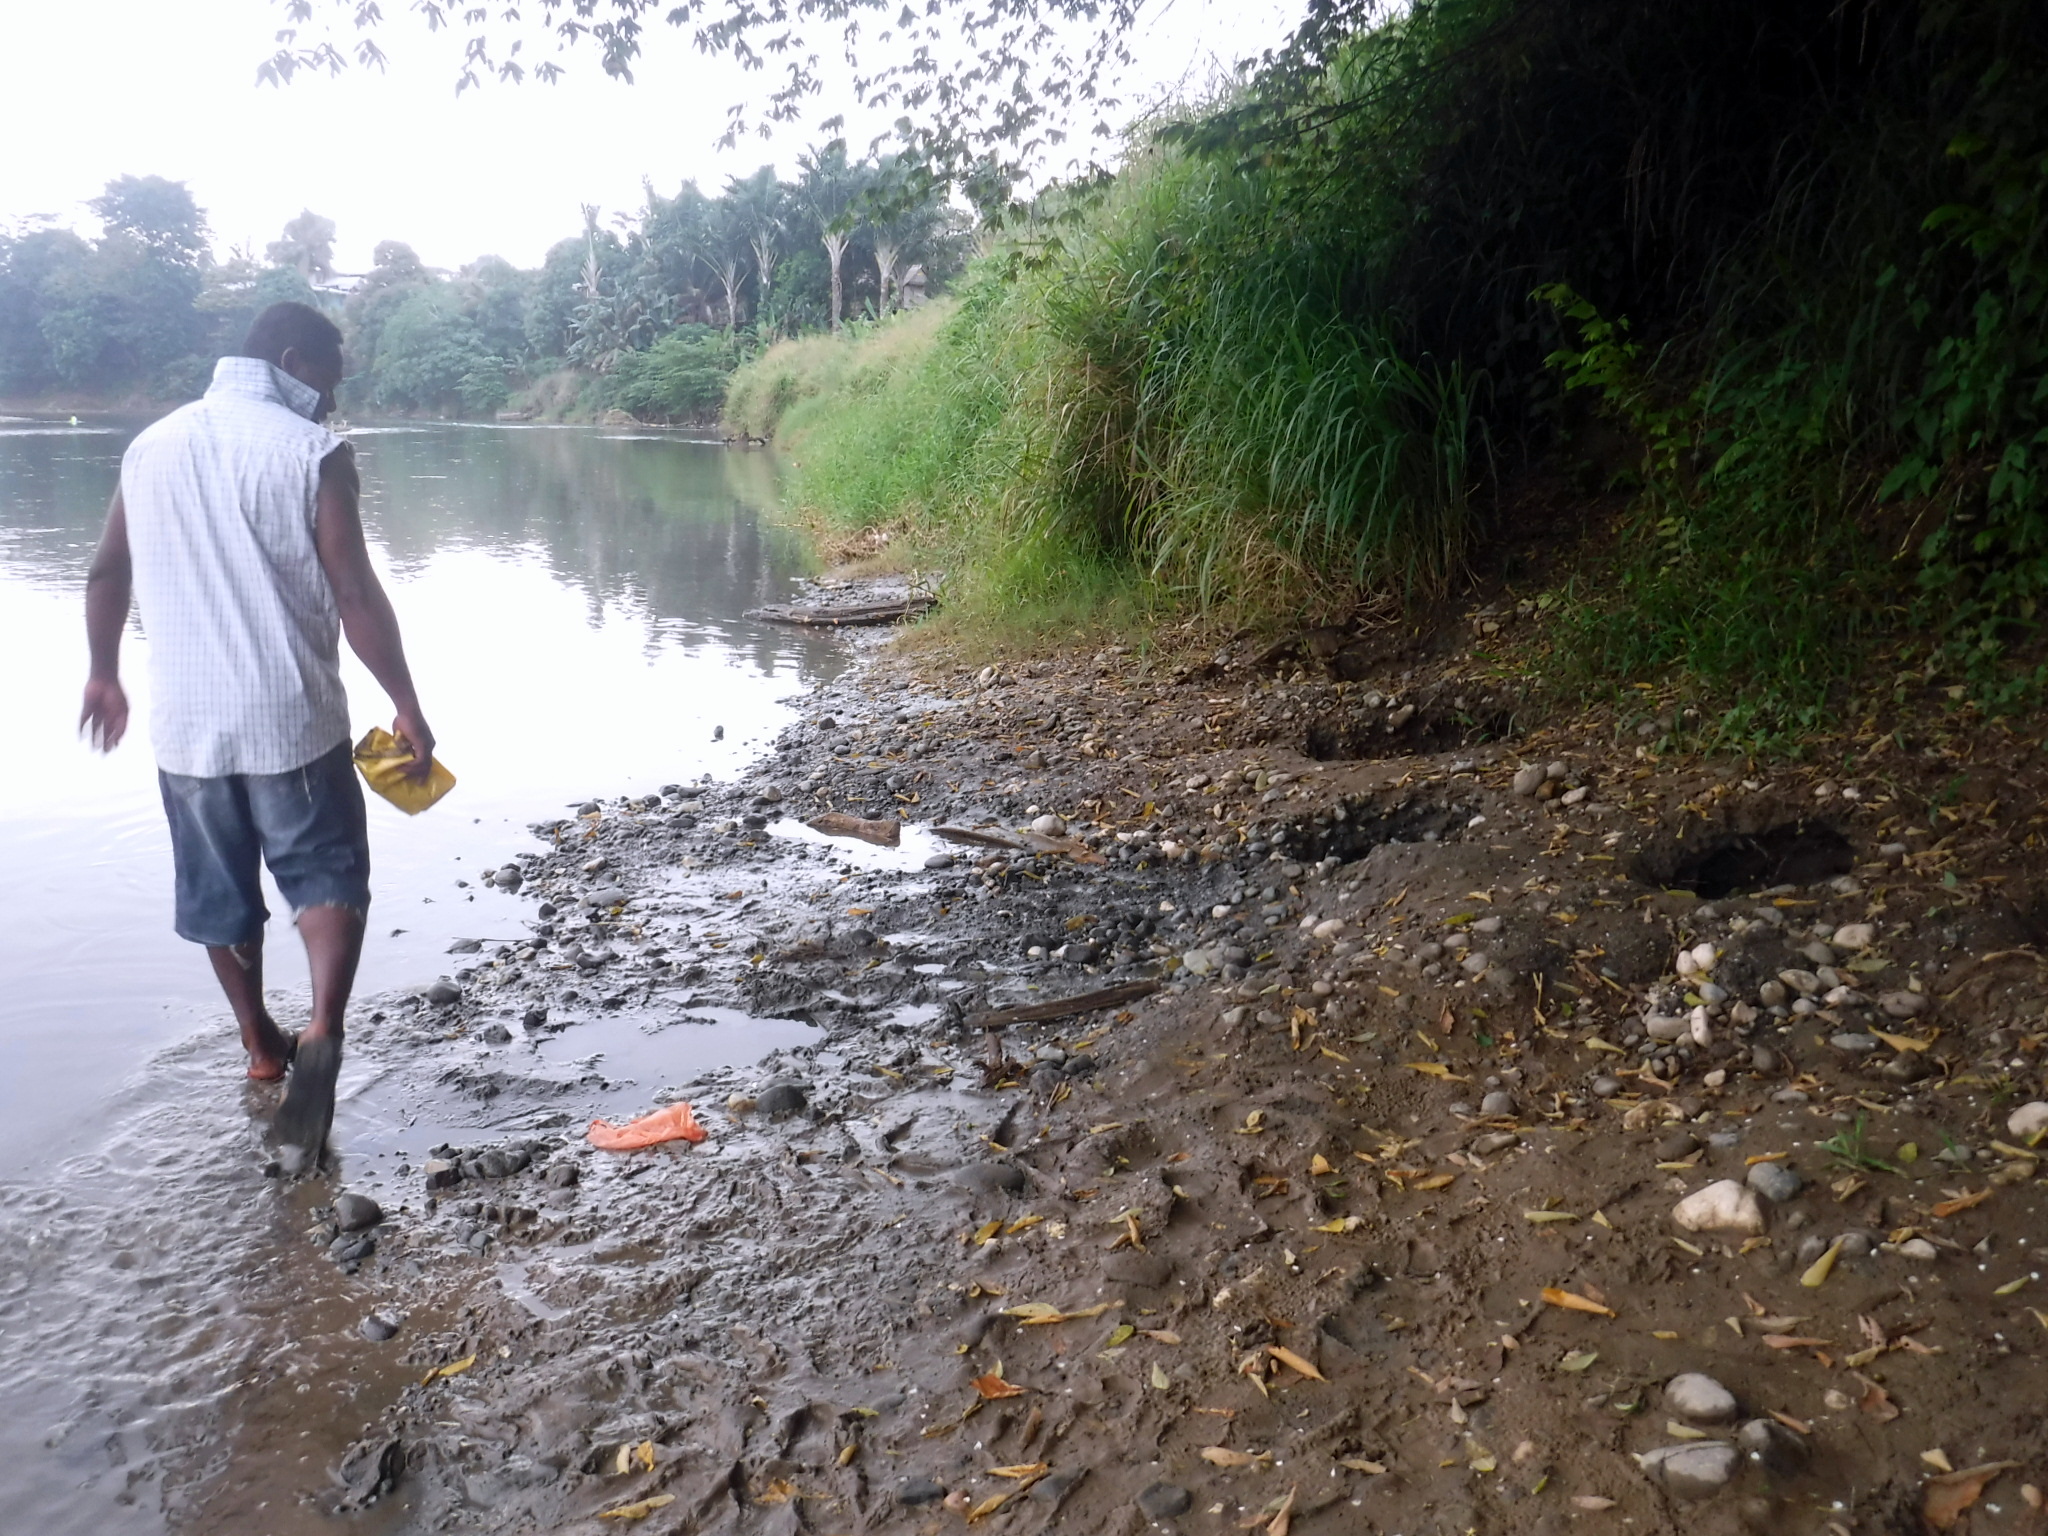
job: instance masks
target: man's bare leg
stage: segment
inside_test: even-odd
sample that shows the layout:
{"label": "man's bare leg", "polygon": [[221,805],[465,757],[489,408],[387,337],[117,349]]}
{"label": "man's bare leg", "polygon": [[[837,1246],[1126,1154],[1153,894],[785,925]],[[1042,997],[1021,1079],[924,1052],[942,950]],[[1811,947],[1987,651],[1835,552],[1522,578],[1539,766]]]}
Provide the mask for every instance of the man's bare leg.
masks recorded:
{"label": "man's bare leg", "polygon": [[321,906],[302,909],[297,920],[307,951],[312,981],[312,1018],[300,1039],[288,1089],[275,1121],[279,1142],[297,1148],[308,1165],[318,1165],[331,1124],[344,1032],[344,1015],[362,946],[364,914],[344,907]]}
{"label": "man's bare leg", "polygon": [[240,946],[208,946],[207,953],[215,974],[227,998],[239,1026],[241,1042],[249,1057],[248,1076],[255,1081],[275,1081],[285,1076],[291,1048],[289,1040],[268,1013],[263,994],[263,944],[260,936],[255,940]]}
{"label": "man's bare leg", "polygon": [[312,1018],[303,1038],[312,1039],[330,1037],[339,1042],[344,1036],[344,1017],[361,953],[365,929],[365,915],[346,907],[315,906],[300,911],[296,922],[307,951],[312,990]]}

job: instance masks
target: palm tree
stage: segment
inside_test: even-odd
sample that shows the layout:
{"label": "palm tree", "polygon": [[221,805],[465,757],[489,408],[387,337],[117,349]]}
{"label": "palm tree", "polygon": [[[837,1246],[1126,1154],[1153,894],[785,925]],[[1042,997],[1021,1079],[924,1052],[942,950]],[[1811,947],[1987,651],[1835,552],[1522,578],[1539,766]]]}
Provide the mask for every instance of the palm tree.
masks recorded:
{"label": "palm tree", "polygon": [[800,194],[821,227],[821,241],[827,254],[830,273],[830,320],[833,333],[842,329],[843,295],[842,261],[856,225],[852,210],[861,190],[861,168],[849,163],[844,139],[834,139],[820,151],[799,156]]}

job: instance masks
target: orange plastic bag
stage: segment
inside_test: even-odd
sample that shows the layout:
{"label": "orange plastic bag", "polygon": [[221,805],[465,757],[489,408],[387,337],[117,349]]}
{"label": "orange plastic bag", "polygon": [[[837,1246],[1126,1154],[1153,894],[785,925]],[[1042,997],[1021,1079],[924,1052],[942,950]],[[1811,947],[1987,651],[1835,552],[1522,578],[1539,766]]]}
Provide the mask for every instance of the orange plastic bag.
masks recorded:
{"label": "orange plastic bag", "polygon": [[389,732],[373,726],[354,748],[353,760],[371,789],[407,814],[416,815],[432,806],[455,786],[455,777],[437,760],[433,760],[424,780],[409,779],[404,770],[412,760],[412,751]]}
{"label": "orange plastic bag", "polygon": [[679,1139],[694,1143],[707,1139],[708,1133],[694,1118],[690,1104],[679,1102],[621,1125],[614,1125],[601,1119],[592,1122],[586,1135],[590,1143],[601,1150],[633,1150]]}

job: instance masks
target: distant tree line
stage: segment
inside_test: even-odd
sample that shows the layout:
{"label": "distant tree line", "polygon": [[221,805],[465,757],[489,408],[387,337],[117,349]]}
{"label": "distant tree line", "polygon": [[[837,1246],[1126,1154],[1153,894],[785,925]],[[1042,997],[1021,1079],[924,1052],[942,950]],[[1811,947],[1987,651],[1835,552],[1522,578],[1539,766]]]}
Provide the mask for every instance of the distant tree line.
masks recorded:
{"label": "distant tree line", "polygon": [[334,265],[335,223],[309,210],[292,219],[259,259],[243,249],[215,255],[205,215],[182,183],[124,175],[88,205],[104,226],[97,240],[45,223],[0,233],[0,397],[99,400],[191,398],[204,389],[214,358],[233,349],[257,310],[284,297],[325,306],[343,324],[351,371],[342,396],[348,410],[489,414],[537,385],[551,408],[619,406],[647,420],[714,416],[731,370],[757,347],[779,338],[897,311],[956,274],[965,257],[969,231],[938,189],[897,163],[853,160],[838,140],[802,158],[796,179],[784,182],[767,166],[709,196],[690,181],[669,197],[648,186],[642,208],[608,220],[586,205],[582,232],[555,245],[535,271],[486,255],[451,273],[428,268],[404,242],[378,243],[368,274],[338,275]]}

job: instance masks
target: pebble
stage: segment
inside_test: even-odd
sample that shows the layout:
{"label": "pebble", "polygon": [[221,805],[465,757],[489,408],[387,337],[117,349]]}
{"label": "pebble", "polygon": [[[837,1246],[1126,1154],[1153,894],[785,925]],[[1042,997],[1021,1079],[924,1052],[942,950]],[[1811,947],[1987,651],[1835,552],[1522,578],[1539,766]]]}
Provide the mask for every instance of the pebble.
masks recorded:
{"label": "pebble", "polygon": [[1343,918],[1330,918],[1316,924],[1313,930],[1313,936],[1318,939],[1334,939],[1345,931],[1348,925]]}
{"label": "pebble", "polygon": [[1753,1419],[1743,1424],[1737,1434],[1737,1446],[1767,1472],[1779,1476],[1795,1475],[1805,1467],[1810,1455],[1805,1439],[1787,1427],[1771,1419]]}
{"label": "pebble", "polygon": [[1749,1167],[1746,1176],[1748,1186],[1767,1199],[1779,1205],[1794,1199],[1803,1187],[1803,1180],[1797,1171],[1782,1163],[1762,1162]]}
{"label": "pebble", "polygon": [[1654,1150],[1658,1160],[1667,1162],[1681,1160],[1699,1149],[1699,1142],[1689,1131],[1677,1130],[1663,1137],[1655,1143]]}
{"label": "pebble", "polygon": [[1516,1102],[1512,1094],[1498,1090],[1487,1094],[1481,1099],[1480,1110],[1482,1115],[1492,1117],[1510,1117],[1516,1114],[1517,1108]]}
{"label": "pebble", "polygon": [[1939,1256],[1939,1251],[1931,1241],[1920,1237],[1914,1237],[1900,1244],[1897,1250],[1901,1256],[1916,1262],[1934,1262]]}
{"label": "pebble", "polygon": [[1661,1447],[1638,1458],[1645,1472],[1672,1494],[1681,1498],[1702,1498],[1717,1492],[1732,1479],[1741,1459],[1735,1445],[1725,1441],[1700,1441],[1687,1444]]}
{"label": "pebble", "polygon": [[1822,941],[1814,940],[1799,947],[1797,952],[1818,966],[1831,966],[1835,957],[1831,946]]}
{"label": "pebble", "polygon": [[334,1207],[336,1224],[343,1233],[359,1231],[375,1226],[385,1218],[379,1203],[367,1196],[351,1191],[337,1196]]}
{"label": "pebble", "polygon": [[1766,1226],[1764,1212],[1756,1193],[1733,1180],[1719,1180],[1682,1199],[1672,1211],[1672,1220],[1684,1230],[1730,1232],[1746,1235],[1762,1235]]}
{"label": "pebble", "polygon": [[547,1185],[554,1188],[566,1188],[575,1187],[580,1181],[580,1170],[574,1163],[562,1162],[551,1165],[544,1174],[544,1180]]}
{"label": "pebble", "polygon": [[1691,1030],[1690,1020],[1684,1016],[1652,1014],[1643,1020],[1644,1031],[1653,1039],[1666,1042],[1675,1042],[1689,1037]]}
{"label": "pebble", "polygon": [[1829,942],[1836,949],[1851,952],[1859,951],[1870,947],[1875,941],[1875,926],[1866,922],[1838,927],[1832,934]]}
{"label": "pebble", "polygon": [[1689,1372],[1672,1378],[1665,1387],[1665,1402],[1673,1412],[1696,1423],[1715,1424],[1731,1421],[1737,1416],[1739,1406],[1733,1393],[1717,1380],[1703,1373]]}
{"label": "pebble", "polygon": [[1882,1044],[1874,1036],[1859,1032],[1841,1032],[1830,1037],[1829,1044],[1835,1049],[1852,1056],[1866,1056],[1878,1050]]}
{"label": "pebble", "polygon": [[1139,1509],[1149,1520],[1158,1521],[1173,1519],[1187,1512],[1192,1507],[1193,1497],[1189,1489],[1170,1483],[1158,1482],[1147,1486],[1137,1496],[1136,1502]]}
{"label": "pebble", "polygon": [[1126,1251],[1111,1255],[1103,1262],[1103,1278],[1115,1283],[1156,1288],[1165,1285],[1172,1277],[1173,1265],[1167,1258],[1150,1252]]}
{"label": "pebble", "polygon": [[928,870],[943,870],[952,868],[956,862],[953,855],[944,852],[931,855],[925,859],[923,867]]}
{"label": "pebble", "polygon": [[1068,824],[1063,818],[1055,814],[1047,813],[1036,817],[1030,824],[1030,830],[1037,835],[1047,837],[1063,837],[1068,829]]}
{"label": "pebble", "polygon": [[1529,797],[1535,795],[1538,789],[1546,781],[1546,772],[1544,766],[1539,764],[1528,764],[1517,770],[1513,777],[1512,784],[1513,793],[1519,796]]}
{"label": "pebble", "polygon": [[1597,1098],[1606,1099],[1611,1098],[1620,1092],[1623,1086],[1619,1080],[1610,1076],[1598,1076],[1593,1079],[1589,1085],[1591,1093]]}
{"label": "pebble", "polygon": [[1192,974],[1200,976],[1207,975],[1219,968],[1218,958],[1212,950],[1198,948],[1184,952],[1180,958],[1181,966]]}
{"label": "pebble", "polygon": [[1789,995],[1786,984],[1777,979],[1765,981],[1759,988],[1759,1001],[1766,1008],[1783,1006],[1788,1001]]}
{"label": "pebble", "polygon": [[1489,1156],[1506,1150],[1518,1144],[1521,1138],[1517,1133],[1501,1131],[1488,1133],[1477,1138],[1471,1143],[1473,1152],[1481,1156]]}
{"label": "pebble", "polygon": [[941,1485],[927,1478],[906,1478],[899,1484],[896,1495],[898,1504],[908,1507],[918,1507],[945,1499],[946,1491]]}
{"label": "pebble", "polygon": [[362,1337],[371,1342],[384,1342],[395,1336],[399,1332],[400,1322],[388,1315],[374,1312],[365,1316],[359,1323],[358,1330]]}
{"label": "pebble", "polygon": [[1878,1007],[1892,1019],[1904,1020],[1916,1017],[1925,1012],[1929,1005],[1929,999],[1925,994],[1904,990],[1896,990],[1882,993],[1878,999]]}
{"label": "pebble", "polygon": [[449,977],[439,977],[427,987],[425,994],[426,999],[431,1005],[442,1006],[459,1001],[463,995],[463,989]]}
{"label": "pebble", "polygon": [[2007,1129],[2010,1135],[2022,1142],[2028,1142],[2048,1131],[2048,1102],[2034,1101],[2021,1106],[2012,1112],[2007,1121]]}
{"label": "pebble", "polygon": [[1755,1045],[1750,1052],[1750,1060],[1752,1068],[1759,1073],[1771,1073],[1776,1071],[1778,1064],[1778,1054],[1770,1047],[1763,1045]]}
{"label": "pebble", "polygon": [[1066,1495],[1087,1472],[1086,1466],[1051,1472],[1041,1477],[1031,1484],[1026,1497],[1056,1511]]}
{"label": "pebble", "polygon": [[436,1157],[423,1164],[422,1172],[425,1185],[429,1191],[451,1188],[460,1181],[461,1174],[454,1162]]}
{"label": "pebble", "polygon": [[1466,956],[1461,963],[1461,968],[1469,974],[1476,976],[1484,973],[1491,964],[1491,958],[1486,952],[1476,950]]}
{"label": "pebble", "polygon": [[1820,979],[1813,972],[1795,968],[1781,971],[1778,977],[1779,981],[1802,996],[1809,996],[1822,990]]}
{"label": "pebble", "polygon": [[808,1102],[808,1090],[805,1085],[790,1083],[776,1083],[768,1086],[756,1097],[756,1110],[772,1119],[803,1112]]}

